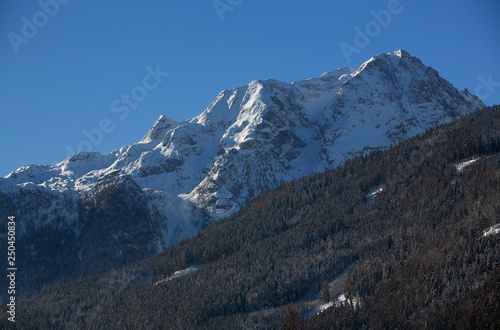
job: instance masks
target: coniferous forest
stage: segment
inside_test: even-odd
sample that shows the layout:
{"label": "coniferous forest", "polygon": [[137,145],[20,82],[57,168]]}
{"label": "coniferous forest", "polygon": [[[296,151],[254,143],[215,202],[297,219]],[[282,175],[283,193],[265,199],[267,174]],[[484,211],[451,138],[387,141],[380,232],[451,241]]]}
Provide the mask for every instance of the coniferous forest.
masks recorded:
{"label": "coniferous forest", "polygon": [[[500,106],[479,111],[454,122],[430,130],[390,148],[347,161],[343,166],[287,183],[258,197],[236,214],[214,223],[198,235],[139,262],[98,275],[85,277],[68,283],[45,286],[39,294],[18,297],[17,327],[27,329],[80,328],[133,329],[190,329],[194,328],[225,329],[275,328],[288,329],[370,329],[391,328],[414,329],[500,329],[500,234],[493,232],[485,235],[484,231],[500,222]],[[317,296],[325,302],[345,296],[344,301],[318,314],[309,310],[308,299]],[[1,326],[9,327],[3,306]],[[190,269],[185,276],[175,272]]]}

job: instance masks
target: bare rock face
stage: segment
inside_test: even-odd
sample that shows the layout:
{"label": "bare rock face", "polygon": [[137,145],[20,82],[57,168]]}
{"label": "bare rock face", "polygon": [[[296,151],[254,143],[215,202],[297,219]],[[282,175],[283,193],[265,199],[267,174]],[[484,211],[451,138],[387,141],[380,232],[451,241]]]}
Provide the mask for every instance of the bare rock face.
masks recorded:
{"label": "bare rock face", "polygon": [[348,158],[384,148],[439,124],[450,122],[485,106],[482,102],[466,90],[459,91],[418,59],[401,50],[393,53],[376,55],[357,69],[341,68],[308,80],[286,83],[273,80],[254,81],[245,86],[221,92],[210,106],[199,116],[179,123],[162,115],[141,141],[104,155],[97,153],[80,152],[55,165],[25,166],[0,179],[0,207],[16,215],[18,220],[17,244],[23,269],[20,287],[26,292],[36,292],[45,283],[70,280],[81,275],[99,272],[137,260],[197,233],[213,221],[237,211],[254,197],[285,182],[342,164]]}

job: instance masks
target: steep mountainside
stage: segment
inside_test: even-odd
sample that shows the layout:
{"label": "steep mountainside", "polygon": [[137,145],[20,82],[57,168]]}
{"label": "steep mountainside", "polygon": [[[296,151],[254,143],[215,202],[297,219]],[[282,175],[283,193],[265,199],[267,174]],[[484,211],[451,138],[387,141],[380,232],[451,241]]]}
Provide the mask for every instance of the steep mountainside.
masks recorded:
{"label": "steep mountainside", "polygon": [[213,221],[238,210],[254,197],[283,183],[342,164],[348,158],[387,147],[436,125],[454,120],[483,107],[483,103],[466,91],[458,91],[435,71],[404,51],[374,56],[356,70],[344,68],[325,73],[321,77],[290,83],[272,80],[254,81],[245,86],[221,92],[210,106],[199,116],[183,122],[176,122],[162,115],[141,141],[107,154],[79,152],[58,164],[41,166],[24,166],[0,180],[0,204],[19,218],[18,247],[21,261],[31,266],[20,279],[26,292],[39,289],[42,283],[67,280],[83,274],[95,273],[136,260],[194,235]]}
{"label": "steep mountainside", "polygon": [[[56,284],[45,288],[40,294],[19,299],[19,326],[26,328],[166,328],[181,329],[206,328],[221,329],[276,328],[293,322],[306,328],[431,329],[498,329],[499,324],[500,297],[499,292],[500,253],[498,225],[500,218],[500,107],[483,110],[409,139],[388,150],[349,160],[341,167],[287,183],[258,197],[232,216],[214,223],[198,235],[145,260],[98,276],[91,276],[66,284]],[[319,297],[340,302],[336,306],[314,316]],[[302,321],[302,313],[312,317]]]}

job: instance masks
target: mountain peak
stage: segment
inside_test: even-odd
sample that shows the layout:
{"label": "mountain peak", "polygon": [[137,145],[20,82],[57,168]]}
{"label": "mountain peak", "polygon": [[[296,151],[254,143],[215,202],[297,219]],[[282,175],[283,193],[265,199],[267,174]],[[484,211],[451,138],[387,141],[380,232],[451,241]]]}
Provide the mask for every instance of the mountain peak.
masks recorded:
{"label": "mountain peak", "polygon": [[169,117],[165,115],[160,115],[158,119],[156,120],[155,125],[158,123],[170,122],[174,122],[174,120]]}
{"label": "mountain peak", "polygon": [[[412,56],[407,52],[403,50],[396,50],[398,51],[387,53],[381,53],[374,56],[364,63],[356,70],[358,73],[368,68],[372,68],[379,71],[381,67],[388,66],[392,68],[398,65],[401,61],[406,62],[416,60],[421,64],[421,62],[416,58]],[[422,63],[422,69],[426,67]]]}
{"label": "mountain peak", "polygon": [[403,59],[404,58],[414,58],[406,51],[401,49],[396,51],[387,53],[381,53],[371,58],[377,58],[381,57],[383,58],[398,57]]}
{"label": "mountain peak", "polygon": [[411,55],[406,51],[401,49],[394,52],[390,53],[389,54],[397,56],[401,58],[407,57],[411,57]]}
{"label": "mountain peak", "polygon": [[[177,122],[164,115],[160,116],[141,141],[104,155],[98,153],[80,152],[58,164],[47,166],[31,166],[22,168],[6,178],[0,178],[0,205],[12,204],[22,210],[23,218],[20,228],[33,228],[32,237],[44,237],[56,227],[75,231],[69,250],[75,251],[88,233],[106,234],[106,241],[112,239],[117,255],[132,244],[139,250],[137,256],[145,255],[196,234],[209,223],[238,210],[256,196],[285,182],[341,165],[350,158],[388,147],[437,125],[449,122],[485,106],[482,102],[466,91],[459,91],[432,69],[402,50],[373,57],[356,70],[345,68],[329,71],[319,77],[289,83],[272,80],[256,80],[246,85],[221,92],[202,114],[191,119]],[[107,232],[98,226],[118,221],[115,232]],[[96,259],[89,255],[81,265],[94,265]],[[45,241],[33,243],[34,249],[45,249]],[[120,266],[120,258],[114,258],[116,266]],[[121,230],[124,224],[130,225],[129,230]],[[104,259],[99,267],[109,266]],[[95,213],[89,213],[88,208],[95,208]],[[81,231],[84,225],[92,228]]]}
{"label": "mountain peak", "polygon": [[169,130],[180,124],[175,121],[166,115],[161,115],[156,121],[152,128],[148,132],[141,141],[141,143],[150,143],[156,140],[163,138],[163,135]]}

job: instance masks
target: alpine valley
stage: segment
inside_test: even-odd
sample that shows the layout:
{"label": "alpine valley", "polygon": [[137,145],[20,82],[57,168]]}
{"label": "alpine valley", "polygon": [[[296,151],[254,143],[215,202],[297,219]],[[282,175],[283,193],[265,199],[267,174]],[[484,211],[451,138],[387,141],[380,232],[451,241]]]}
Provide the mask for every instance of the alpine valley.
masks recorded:
{"label": "alpine valley", "polygon": [[[174,121],[166,116],[160,116],[141,141],[104,155],[94,152],[80,152],[55,165],[24,166],[0,179],[0,210],[17,216],[17,251],[19,272],[18,285],[21,294],[39,292],[44,284],[69,281],[83,275],[95,274],[139,260],[196,235],[214,221],[235,213],[260,194],[295,179],[337,167],[353,157],[389,147],[438,125],[453,121],[483,108],[484,104],[466,90],[458,90],[435,71],[404,50],[374,56],[357,69],[343,68],[325,73],[317,78],[287,83],[274,80],[253,81],[247,85],[221,92],[207,109],[197,117],[181,122]],[[6,225],[2,225],[2,237],[6,237]]]}

